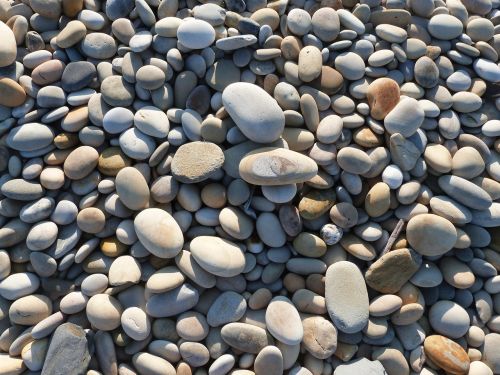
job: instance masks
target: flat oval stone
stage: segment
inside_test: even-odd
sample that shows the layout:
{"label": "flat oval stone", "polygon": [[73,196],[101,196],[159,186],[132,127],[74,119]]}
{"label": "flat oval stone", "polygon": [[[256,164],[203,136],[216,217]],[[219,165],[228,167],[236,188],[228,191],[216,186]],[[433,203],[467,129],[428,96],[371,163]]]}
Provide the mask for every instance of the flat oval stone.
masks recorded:
{"label": "flat oval stone", "polygon": [[233,291],[226,291],[219,295],[212,304],[209,309],[207,315],[207,323],[212,327],[217,327],[228,323],[235,322],[241,319],[245,313],[247,308],[247,304],[246,301],[242,295]]}
{"label": "flat oval stone", "polygon": [[464,224],[469,223],[472,219],[472,215],[470,210],[466,207],[447,196],[443,195],[438,195],[431,198],[429,204],[432,212],[446,219],[455,224]]}
{"label": "flat oval stone", "polygon": [[218,237],[210,236],[200,236],[193,239],[190,244],[190,250],[193,257],[201,267],[210,273],[222,277],[232,277],[241,273],[244,269],[246,260],[243,251],[235,244],[227,240]]}
{"label": "flat oval stone", "polygon": [[407,225],[406,232],[407,239],[412,248],[422,255],[431,256],[438,256],[444,254],[454,247],[457,240],[457,231],[451,222],[444,218],[433,214],[421,214],[410,219]]}
{"label": "flat oval stone", "polygon": [[326,273],[325,280],[325,296],[327,309],[330,317],[338,329],[346,333],[353,333],[361,331],[368,324],[369,308],[369,303],[368,294],[364,278],[359,269],[355,264],[347,261],[340,261],[329,266]]}
{"label": "flat oval stone", "polygon": [[8,107],[16,107],[21,105],[25,102],[26,98],[26,93],[23,87],[13,80],[9,78],[0,78],[0,105]]}
{"label": "flat oval stone", "polygon": [[178,268],[174,266],[168,266],[162,268],[158,270],[150,276],[147,282],[146,286],[147,290],[153,293],[160,293],[168,291],[176,288],[183,284],[185,278]]}
{"label": "flat oval stone", "polygon": [[500,68],[497,64],[492,61],[483,58],[479,58],[474,61],[473,66],[474,70],[477,74],[481,78],[494,83],[500,82]]}
{"label": "flat oval stone", "polygon": [[150,157],[153,153],[156,147],[156,144],[153,138],[143,133],[135,128],[131,128],[126,130],[120,135],[119,140],[120,147],[125,154],[131,158],[138,160],[144,160]]}
{"label": "flat oval stone", "polygon": [[156,208],[149,208],[140,212],[134,219],[134,227],[138,238],[142,245],[151,253],[161,258],[173,258],[180,252],[184,243],[184,239],[183,234],[179,226],[173,217],[166,211]]}
{"label": "flat oval stone", "polygon": [[145,106],[136,112],[134,116],[134,123],[137,128],[142,132],[153,137],[162,138],[167,137],[170,127],[168,117],[163,111],[156,107],[152,106]]}
{"label": "flat oval stone", "polygon": [[34,123],[28,123],[11,129],[6,141],[8,146],[19,151],[32,151],[44,148],[52,143],[54,136],[53,130],[44,124]]}
{"label": "flat oval stone", "polygon": [[11,305],[9,309],[9,319],[13,324],[26,325],[35,325],[52,314],[52,302],[47,296],[38,294],[33,294],[16,299]]}
{"label": "flat oval stone", "polygon": [[126,167],[121,169],[116,176],[115,183],[116,192],[124,205],[133,210],[139,210],[148,206],[150,195],[148,185],[144,177],[136,168],[130,167]]}
{"label": "flat oval stone", "polygon": [[[2,46],[0,50],[0,67],[5,67],[11,65],[16,60],[17,52],[17,45],[15,36],[13,32],[10,27],[5,24],[4,22],[0,21],[0,40],[2,40]],[[7,20],[8,17],[3,20]]]}
{"label": "flat oval stone", "polygon": [[432,361],[436,365],[440,368],[452,374],[466,374],[469,368],[470,360],[465,350],[460,345],[445,337],[440,335],[431,335],[426,338],[424,342],[424,347],[425,353]]}
{"label": "flat oval stone", "polygon": [[363,174],[369,171],[372,166],[372,162],[370,158],[367,153],[360,149],[353,147],[347,146],[349,147],[344,147],[338,151],[337,156],[337,162],[342,169],[347,172],[355,174]]}
{"label": "flat oval stone", "polygon": [[237,208],[233,207],[224,207],[220,212],[218,216],[219,222],[223,229],[232,237],[236,239],[243,240],[249,238],[252,234],[254,230],[254,225],[253,220],[242,211]]}
{"label": "flat oval stone", "polygon": [[[275,346],[269,345],[262,349],[255,358],[254,366],[254,370],[256,375],[278,375],[283,374],[283,355],[279,348]],[[235,374],[235,372],[232,373]]]}
{"label": "flat oval stone", "polygon": [[94,170],[98,163],[99,155],[96,149],[92,147],[88,146],[80,146],[72,151],[65,160],[64,165],[64,172],[66,176],[74,180],[78,180],[83,178],[90,174]]}
{"label": "flat oval stone", "polygon": [[185,183],[197,183],[205,180],[220,170],[224,162],[224,154],[221,148],[214,143],[197,141],[184,144],[179,147],[173,157],[171,167],[173,176],[179,181]]}
{"label": "flat oval stone", "polygon": [[449,196],[466,206],[478,210],[486,210],[491,206],[492,202],[491,196],[487,192],[477,185],[470,181],[458,176],[447,175],[439,177],[438,181],[439,187]]}
{"label": "flat oval stone", "polygon": [[184,46],[190,49],[201,49],[205,48],[209,46],[214,42],[215,38],[215,31],[213,27],[207,22],[202,20],[196,19],[188,19],[181,22],[177,30],[177,38],[180,43]]}
{"label": "flat oval stone", "polygon": [[95,32],[87,34],[85,38],[81,44],[82,51],[88,56],[97,59],[108,59],[112,57],[116,54],[117,48],[115,40],[112,36],[104,33]]}
{"label": "flat oval stone", "polygon": [[421,256],[415,252],[409,249],[397,249],[388,252],[382,256],[367,269],[365,276],[366,282],[371,288],[383,293],[397,293],[401,288],[418,270],[421,264],[422,260]]}
{"label": "flat oval stone", "polygon": [[390,294],[383,294],[373,299],[370,303],[369,307],[369,311],[370,315],[377,317],[383,316],[387,316],[396,311],[402,306],[402,300],[399,296]]}
{"label": "flat oval stone", "polygon": [[153,294],[146,304],[146,310],[148,315],[155,318],[167,317],[174,316],[189,310],[197,304],[199,299],[199,293],[194,287],[186,283],[168,292],[157,294]]}
{"label": "flat oval stone", "polygon": [[306,46],[300,51],[298,63],[298,74],[300,79],[304,82],[310,82],[317,78],[321,74],[322,66],[322,58],[321,51],[317,47],[311,46]]}
{"label": "flat oval stone", "polygon": [[135,96],[134,86],[127,82],[125,79],[120,76],[109,76],[104,79],[101,84],[101,91],[102,97],[105,102],[111,106],[116,107],[126,107],[132,104]]}
{"label": "flat oval stone", "polygon": [[60,31],[56,38],[57,45],[61,48],[68,48],[73,46],[85,38],[87,30],[85,26],[81,21],[77,20],[72,20]]}
{"label": "flat oval stone", "polygon": [[445,40],[451,40],[458,37],[462,33],[463,29],[463,25],[459,19],[451,15],[445,14],[437,14],[431,18],[428,24],[427,28],[430,34],[434,37],[438,39]]}
{"label": "flat oval stone", "polygon": [[265,316],[266,326],[270,333],[281,342],[287,345],[298,345],[302,340],[304,333],[299,313],[294,305],[287,297],[277,296],[272,299],[267,308]]}
{"label": "flat oval stone", "polygon": [[334,41],[337,37],[340,31],[340,20],[336,11],[332,8],[328,7],[324,7],[319,9],[315,11],[312,17],[312,29],[315,35],[320,39],[325,42],[330,42]]}
{"label": "flat oval stone", "polygon": [[44,195],[44,188],[39,184],[31,181],[27,181],[23,179],[13,179],[6,182],[1,186],[0,190],[3,195],[9,198],[22,201],[31,201],[40,198]]}
{"label": "flat oval stone", "polygon": [[465,309],[455,302],[445,300],[441,300],[432,305],[429,311],[429,323],[435,331],[449,338],[456,339],[463,336],[469,329],[470,323],[469,315]]}
{"label": "flat oval stone", "polygon": [[259,185],[283,185],[302,182],[306,181],[314,177],[317,173],[318,168],[316,163],[310,158],[299,153],[282,148],[266,147],[249,152],[241,161],[239,165],[239,175],[246,181],[252,184]]}
{"label": "flat oval stone", "polygon": [[91,63],[86,61],[70,62],[65,68],[61,78],[62,88],[67,92],[71,92],[78,91],[88,86],[97,75],[97,71],[95,66]]}
{"label": "flat oval stone", "polygon": [[[285,117],[282,110],[274,98],[273,98],[264,90],[258,86],[250,83],[242,82],[238,82],[229,85],[224,90],[222,94],[222,101],[226,110],[244,135],[252,141],[260,143],[267,143],[272,142],[278,139],[283,131],[285,123]],[[247,97],[253,97],[250,102]]]}
{"label": "flat oval stone", "polygon": [[132,358],[132,362],[134,366],[141,374],[156,375],[175,375],[176,371],[172,364],[165,359],[161,357],[144,352],[140,352],[135,354]]}
{"label": "flat oval stone", "polygon": [[14,300],[33,293],[38,289],[40,285],[40,281],[37,275],[33,273],[27,272],[23,272],[21,273],[15,273],[9,276],[0,282],[0,296],[6,299],[10,300]]}
{"label": "flat oval stone", "polygon": [[345,79],[355,81],[363,78],[365,71],[365,64],[362,58],[357,54],[353,52],[345,52],[338,55],[335,59],[335,69],[339,71]]}
{"label": "flat oval stone", "polygon": [[494,372],[500,372],[500,356],[497,349],[500,342],[500,334],[496,333],[490,333],[485,336],[483,354],[483,362],[487,364]]}
{"label": "flat oval stone", "polygon": [[96,294],[89,299],[86,308],[86,314],[89,321],[96,329],[107,331],[113,330],[120,326],[120,317],[123,311],[121,304],[115,297],[104,294]]}
{"label": "flat oval stone", "polygon": [[146,314],[143,310],[137,307],[130,307],[125,309],[121,317],[121,325],[125,333],[134,340],[138,341],[145,340],[148,336],[151,329],[151,325],[149,319]]}
{"label": "flat oval stone", "polygon": [[222,339],[230,346],[243,352],[256,354],[269,344],[268,338],[265,329],[254,325],[244,323],[234,322],[235,323],[230,323],[223,326],[220,332]]}

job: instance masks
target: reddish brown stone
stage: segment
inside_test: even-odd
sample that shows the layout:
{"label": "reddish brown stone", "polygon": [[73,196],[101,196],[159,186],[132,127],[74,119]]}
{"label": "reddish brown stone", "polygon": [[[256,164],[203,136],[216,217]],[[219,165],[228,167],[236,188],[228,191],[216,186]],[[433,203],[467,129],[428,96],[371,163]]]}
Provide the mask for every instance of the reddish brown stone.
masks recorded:
{"label": "reddish brown stone", "polygon": [[377,120],[383,120],[388,113],[394,108],[399,101],[400,97],[400,92],[398,84],[394,80],[387,78],[378,78],[369,85],[367,92],[367,98],[371,111],[371,116]]}

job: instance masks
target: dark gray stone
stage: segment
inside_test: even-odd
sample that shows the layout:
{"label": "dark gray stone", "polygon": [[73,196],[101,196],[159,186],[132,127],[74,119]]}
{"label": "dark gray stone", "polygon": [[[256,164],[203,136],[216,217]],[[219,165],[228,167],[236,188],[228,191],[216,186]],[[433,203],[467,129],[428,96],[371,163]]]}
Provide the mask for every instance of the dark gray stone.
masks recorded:
{"label": "dark gray stone", "polygon": [[66,66],[61,78],[62,88],[67,92],[71,92],[80,90],[88,86],[97,75],[96,67],[91,63],[87,61],[79,61],[77,62],[71,62]]}

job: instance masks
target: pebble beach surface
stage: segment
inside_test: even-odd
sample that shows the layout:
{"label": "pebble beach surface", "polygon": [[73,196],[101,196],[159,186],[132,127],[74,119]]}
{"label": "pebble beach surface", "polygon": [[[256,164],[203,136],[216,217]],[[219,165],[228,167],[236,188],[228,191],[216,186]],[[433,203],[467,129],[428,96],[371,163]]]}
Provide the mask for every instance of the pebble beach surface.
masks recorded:
{"label": "pebble beach surface", "polygon": [[500,0],[0,0],[0,375],[500,375]]}

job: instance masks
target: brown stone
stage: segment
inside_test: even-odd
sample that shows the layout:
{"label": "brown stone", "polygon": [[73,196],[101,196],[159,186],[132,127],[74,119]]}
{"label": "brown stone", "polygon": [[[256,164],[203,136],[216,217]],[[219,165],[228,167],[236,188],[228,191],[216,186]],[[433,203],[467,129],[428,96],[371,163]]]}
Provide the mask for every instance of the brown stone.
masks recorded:
{"label": "brown stone", "polygon": [[457,343],[441,335],[431,335],[426,338],[424,342],[424,347],[425,353],[434,364],[448,373],[458,375],[467,374],[469,369],[470,361],[468,356],[464,349]]}
{"label": "brown stone", "polygon": [[45,62],[34,68],[32,72],[31,77],[34,83],[44,86],[57,81],[60,79],[65,68],[65,65],[62,61],[53,59]]}
{"label": "brown stone", "polygon": [[307,220],[311,220],[315,219],[319,217],[328,211],[334,205],[336,197],[335,193],[333,189],[326,190],[313,190],[307,193],[301,200],[298,207],[300,214],[303,218]]}
{"label": "brown stone", "polygon": [[109,257],[117,257],[125,252],[128,248],[128,246],[122,243],[115,237],[109,237],[102,240],[100,246],[101,250],[103,254]]}
{"label": "brown stone", "polygon": [[365,201],[365,210],[368,215],[372,217],[377,217],[382,215],[387,212],[390,207],[390,189],[388,185],[383,182],[379,182],[371,188],[366,196]]}
{"label": "brown stone", "polygon": [[83,8],[83,0],[62,0],[62,6],[64,15],[65,15],[70,18],[74,18]]}
{"label": "brown stone", "polygon": [[8,107],[15,107],[19,106],[24,103],[26,98],[26,94],[23,88],[15,81],[9,78],[0,78],[0,105]]}
{"label": "brown stone", "polygon": [[422,260],[420,255],[409,249],[399,249],[388,252],[371,265],[366,272],[365,277],[367,283],[371,288],[383,293],[397,293],[401,288],[413,275],[419,269]]}
{"label": "brown stone", "polygon": [[77,180],[85,177],[92,172],[98,163],[98,159],[99,155],[95,148],[88,146],[80,146],[71,152],[66,159],[64,163],[64,171],[65,175],[71,179]]}
{"label": "brown stone", "polygon": [[333,68],[329,66],[322,66],[321,74],[318,78],[311,82],[311,85],[317,89],[329,95],[332,95],[339,91],[342,87],[344,82],[342,75],[338,71]]}
{"label": "brown stone", "polygon": [[98,168],[100,172],[106,175],[111,176],[115,176],[121,169],[131,165],[131,160],[121,151],[120,147],[111,147],[104,150],[99,157],[98,164]]}
{"label": "brown stone", "polygon": [[368,103],[371,109],[370,115],[377,120],[381,120],[385,118],[388,113],[394,108],[399,101],[400,97],[400,92],[398,84],[394,80],[387,78],[378,78],[369,85],[367,92],[367,97]]}

